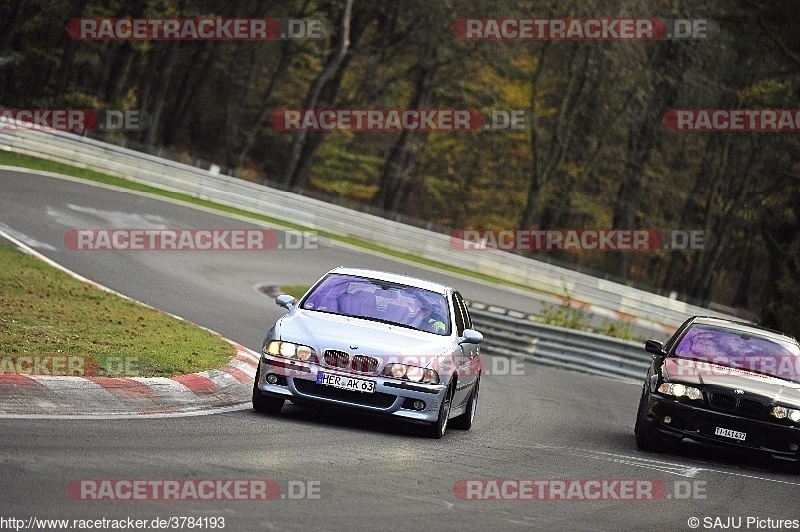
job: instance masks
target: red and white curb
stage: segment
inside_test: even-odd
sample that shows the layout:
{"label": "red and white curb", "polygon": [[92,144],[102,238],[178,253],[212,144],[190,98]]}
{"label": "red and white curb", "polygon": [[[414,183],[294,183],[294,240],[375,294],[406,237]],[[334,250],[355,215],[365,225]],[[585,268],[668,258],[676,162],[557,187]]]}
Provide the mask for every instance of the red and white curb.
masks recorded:
{"label": "red and white curb", "polygon": [[[250,408],[252,386],[259,358],[257,353],[225,338],[236,348],[236,356],[227,364],[218,369],[167,378],[159,377],[84,377],[8,374],[0,373],[0,418],[88,418],[95,419],[129,417],[161,417],[203,415]],[[129,300],[135,300],[79,275],[46,257],[0,229],[0,235],[24,251],[86,283]],[[149,308],[163,312],[141,302],[136,302]],[[188,320],[169,314],[177,319]]]}

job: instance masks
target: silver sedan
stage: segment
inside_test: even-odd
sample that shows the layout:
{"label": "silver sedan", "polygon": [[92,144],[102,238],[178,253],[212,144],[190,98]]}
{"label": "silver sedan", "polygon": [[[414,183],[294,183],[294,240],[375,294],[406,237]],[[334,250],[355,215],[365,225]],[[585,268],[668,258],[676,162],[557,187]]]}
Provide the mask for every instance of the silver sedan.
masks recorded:
{"label": "silver sedan", "polygon": [[477,406],[482,364],[478,353],[482,335],[474,329],[466,306],[460,294],[451,287],[402,275],[363,269],[335,268],[322,277],[299,301],[288,295],[277,296],[276,303],[290,311],[267,332],[254,382],[252,403],[255,411],[278,414],[286,399],[301,405],[321,404],[381,414],[424,425],[428,436],[441,439],[448,426],[467,430],[471,428]]}

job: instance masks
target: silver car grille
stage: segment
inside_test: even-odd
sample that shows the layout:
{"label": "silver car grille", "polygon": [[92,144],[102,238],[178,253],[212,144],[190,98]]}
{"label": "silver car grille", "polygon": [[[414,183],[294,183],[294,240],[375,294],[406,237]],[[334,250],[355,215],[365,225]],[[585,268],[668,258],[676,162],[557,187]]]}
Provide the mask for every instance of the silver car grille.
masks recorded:
{"label": "silver car grille", "polygon": [[365,373],[374,373],[378,367],[379,360],[373,357],[362,355],[356,355],[352,357],[351,368],[355,371]]}
{"label": "silver car grille", "polygon": [[326,364],[333,367],[342,368],[348,368],[349,366],[350,358],[348,353],[343,351],[333,350],[324,350],[323,357]]}
{"label": "silver car grille", "polygon": [[378,369],[379,361],[377,358],[365,355],[354,355],[351,360],[350,354],[344,351],[329,349],[323,352],[323,357],[326,365],[337,368],[344,369],[350,369],[357,372],[364,373],[373,373]]}

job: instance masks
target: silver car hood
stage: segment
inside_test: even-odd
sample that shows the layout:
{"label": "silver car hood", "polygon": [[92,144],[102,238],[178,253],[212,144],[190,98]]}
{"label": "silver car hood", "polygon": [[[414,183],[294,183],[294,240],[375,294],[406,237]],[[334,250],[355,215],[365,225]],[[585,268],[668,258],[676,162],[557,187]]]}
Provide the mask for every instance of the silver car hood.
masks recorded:
{"label": "silver car hood", "polygon": [[384,360],[388,358],[402,359],[411,357],[419,359],[419,366],[426,367],[436,358],[446,352],[453,344],[450,337],[375,321],[295,308],[291,313],[278,320],[276,331],[278,339],[308,345],[321,355],[324,350],[329,349],[339,350],[354,354],[369,355]]}

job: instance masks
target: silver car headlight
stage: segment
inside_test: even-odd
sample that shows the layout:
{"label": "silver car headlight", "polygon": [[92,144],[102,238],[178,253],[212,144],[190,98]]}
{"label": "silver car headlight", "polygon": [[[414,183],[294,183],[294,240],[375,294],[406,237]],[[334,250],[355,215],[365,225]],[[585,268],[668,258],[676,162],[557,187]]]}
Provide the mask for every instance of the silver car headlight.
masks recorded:
{"label": "silver car headlight", "polygon": [[272,340],[262,348],[262,353],[280,357],[299,360],[305,362],[315,357],[315,352],[311,347],[300,344],[284,341]]}
{"label": "silver car headlight", "polygon": [[659,386],[659,392],[666,394],[675,396],[676,398],[685,397],[693,400],[702,399],[702,392],[697,388],[677,383],[664,383]]}
{"label": "silver car headlight", "polygon": [[414,382],[420,382],[428,384],[439,384],[439,375],[435,370],[422,368],[417,366],[408,365],[400,363],[393,363],[387,365],[384,370],[383,374],[389,376],[400,379],[405,379]]}

